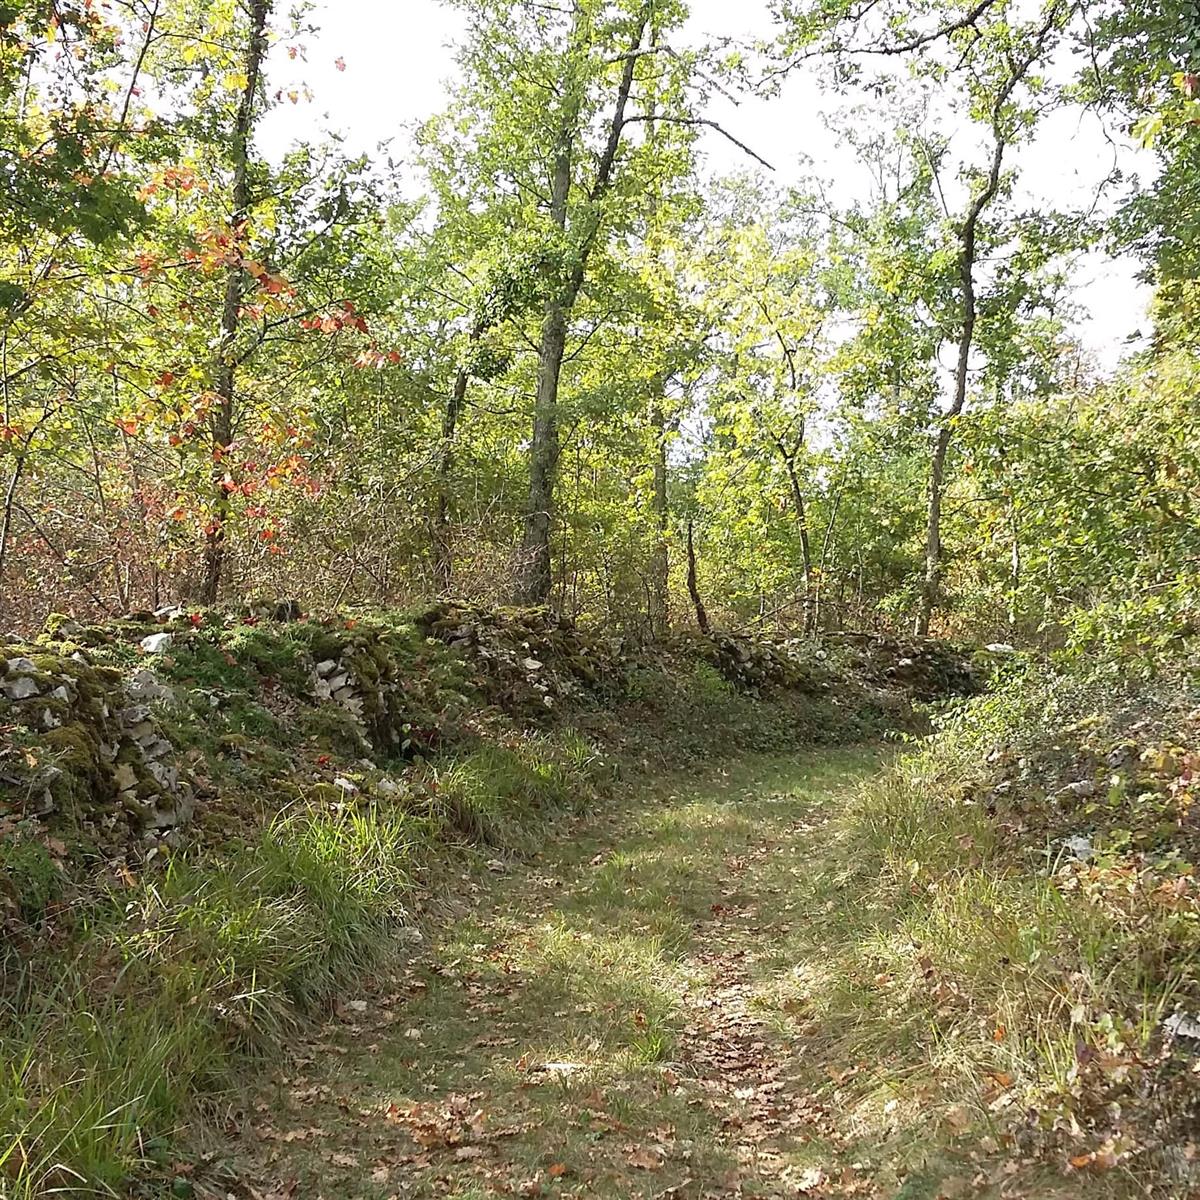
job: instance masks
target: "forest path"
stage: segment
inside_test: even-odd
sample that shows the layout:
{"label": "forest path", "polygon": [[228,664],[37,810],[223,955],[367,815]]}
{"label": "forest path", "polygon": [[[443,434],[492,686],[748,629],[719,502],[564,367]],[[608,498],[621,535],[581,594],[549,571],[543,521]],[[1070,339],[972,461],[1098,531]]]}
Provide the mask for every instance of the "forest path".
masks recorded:
{"label": "forest path", "polygon": [[703,777],[652,782],[617,807],[567,824],[527,861],[470,873],[459,880],[462,908],[448,921],[425,920],[426,940],[406,963],[346,1000],[278,1075],[264,1083],[210,1159],[225,1182],[212,1191],[256,1200],[506,1196],[664,1198],[821,1196],[902,1197],[906,1200],[957,1194],[971,1167],[927,1145],[933,1133],[919,1112],[904,1129],[893,1113],[883,1134],[843,1103],[845,1081],[870,1071],[870,1064],[826,1061],[834,1041],[796,1001],[794,980],[812,946],[805,914],[855,900],[828,890],[830,822],[860,781],[881,767],[882,752],[858,749],[751,758]]}

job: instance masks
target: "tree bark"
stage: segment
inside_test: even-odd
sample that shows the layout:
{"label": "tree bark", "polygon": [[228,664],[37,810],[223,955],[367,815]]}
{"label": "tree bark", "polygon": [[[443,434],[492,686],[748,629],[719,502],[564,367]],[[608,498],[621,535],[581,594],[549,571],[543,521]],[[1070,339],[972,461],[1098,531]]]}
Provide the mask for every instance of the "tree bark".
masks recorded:
{"label": "tree bark", "polygon": [[693,519],[689,519],[687,530],[687,559],[688,563],[687,582],[688,591],[694,607],[698,627],[703,634],[707,635],[711,634],[711,625],[698,588],[697,573],[697,565],[694,541]]}
{"label": "tree bark", "polygon": [[449,592],[453,574],[453,556],[450,541],[450,486],[455,460],[455,443],[459,419],[464,408],[470,377],[466,369],[459,367],[443,418],[442,443],[438,467],[437,501],[434,519],[433,547],[435,573],[440,594],[445,595]]}
{"label": "tree bark", "polygon": [[828,577],[829,567],[829,558],[846,479],[841,478],[834,490],[832,503],[822,542],[818,570],[816,592],[814,599],[814,628],[829,627],[829,623],[826,619],[823,605],[825,582]]}
{"label": "tree bark", "polygon": [[958,265],[962,309],[952,403],[938,431],[932,451],[928,489],[924,572],[913,634],[927,638],[941,587],[943,548],[941,534],[941,521],[947,459],[954,432],[955,422],[965,408],[969,378],[970,360],[978,312],[974,275],[976,262],[978,225],[981,215],[997,193],[1007,141],[996,127],[993,154],[985,188],[971,202],[960,230],[960,247]]}
{"label": "tree bark", "polygon": [[[795,462],[796,450],[789,450],[782,437],[773,435],[776,446],[785,466],[796,514],[796,523],[800,539],[802,564],[805,592],[803,625],[805,632],[811,632],[814,626],[815,594],[814,566],[806,503]],[[803,445],[804,433],[802,426],[798,442]]]}
{"label": "tree bark", "polygon": [[956,422],[966,405],[970,360],[978,314],[974,272],[976,264],[979,220],[999,191],[1003,162],[1009,139],[1004,126],[1004,109],[1016,88],[1042,53],[1049,35],[1060,15],[1059,6],[1053,4],[1033,42],[1022,58],[1010,61],[1009,75],[996,96],[991,109],[993,152],[984,187],[971,201],[959,230],[958,272],[961,295],[961,319],[952,403],[934,441],[930,465],[924,571],[914,626],[915,636],[928,637],[933,613],[937,605],[941,586],[943,553],[941,522],[947,460]]}
{"label": "tree bark", "polygon": [[[240,261],[227,267],[218,346],[213,369],[216,406],[211,419],[213,454],[213,512],[206,534],[199,600],[208,605],[217,601],[224,573],[227,544],[227,527],[231,511],[230,500],[224,484],[228,469],[223,460],[234,436],[237,361],[235,348],[247,278]],[[249,32],[244,63],[245,84],[239,101],[231,144],[231,157],[233,166],[231,227],[235,240],[243,235],[250,213],[252,199],[249,172],[250,147],[255,115],[254,109],[267,47],[266,29],[273,0],[251,0]]]}
{"label": "tree bark", "polygon": [[[626,109],[632,88],[637,57],[652,12],[652,0],[644,8],[629,53],[625,58],[608,135],[588,197],[584,223],[565,273],[547,266],[549,291],[545,305],[539,346],[537,379],[530,453],[530,483],[516,593],[518,604],[546,604],[549,600],[553,584],[551,542],[559,452],[558,393],[570,317],[585,279],[588,259],[601,225],[600,204],[610,184],[626,120]],[[574,149],[582,105],[568,82],[565,106],[554,149],[549,213],[554,226],[562,235],[572,232],[569,216]]]}
{"label": "tree bark", "polygon": [[651,499],[655,533],[655,542],[651,563],[650,614],[651,637],[662,638],[669,632],[669,576],[670,572],[667,437],[667,428],[664,410],[664,380],[659,376],[653,381],[654,393],[650,406],[649,421],[654,442],[652,493]]}

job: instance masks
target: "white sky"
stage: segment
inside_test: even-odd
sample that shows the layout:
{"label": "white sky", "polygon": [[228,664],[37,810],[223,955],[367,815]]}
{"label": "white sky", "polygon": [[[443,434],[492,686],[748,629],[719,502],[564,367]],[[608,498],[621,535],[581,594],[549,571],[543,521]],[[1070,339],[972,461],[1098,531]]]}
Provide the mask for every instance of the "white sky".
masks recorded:
{"label": "white sky", "polygon": [[[398,157],[403,155],[403,129],[443,108],[454,69],[451,44],[462,26],[457,15],[434,0],[316,0],[314,18],[322,33],[306,43],[305,63],[289,62],[281,47],[272,66],[273,83],[305,82],[314,94],[312,103],[284,104],[269,115],[260,136],[264,152],[275,158],[292,140],[319,137],[328,129],[343,134],[349,153],[372,152],[380,142],[395,138]],[[831,181],[833,198],[842,204],[866,194],[866,176],[850,151],[822,122],[820,110],[833,111],[837,102],[821,94],[812,77],[790,80],[780,96],[769,100],[745,99],[738,107],[719,99],[708,113],[776,167],[774,182],[785,185],[799,178],[803,157],[817,174]],[[1023,180],[1019,194],[1033,206],[1086,207],[1092,203],[1098,183],[1113,166],[1115,154],[1126,171],[1154,168],[1129,147],[1111,144],[1095,119],[1064,111],[1054,114],[1019,161]],[[1093,254],[1078,265],[1079,301],[1091,314],[1078,330],[1083,343],[1106,369],[1115,365],[1132,334],[1149,331],[1146,313],[1150,289],[1135,282],[1137,263]],[[700,43],[707,35],[764,38],[772,33],[765,0],[693,0],[687,39]],[[700,146],[713,173],[745,170],[749,160],[720,136],[706,132]]]}

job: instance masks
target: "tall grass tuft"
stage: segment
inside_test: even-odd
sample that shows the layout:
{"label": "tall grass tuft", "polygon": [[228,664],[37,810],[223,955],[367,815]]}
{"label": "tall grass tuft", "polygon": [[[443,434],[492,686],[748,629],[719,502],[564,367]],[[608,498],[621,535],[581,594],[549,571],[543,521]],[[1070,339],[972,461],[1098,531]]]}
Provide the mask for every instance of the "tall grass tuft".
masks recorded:
{"label": "tall grass tuft", "polygon": [[[133,1172],[166,1157],[171,1136],[200,1098],[231,1088],[249,1057],[275,1052],[301,1019],[391,953],[420,858],[432,852],[437,827],[426,817],[393,807],[358,809],[296,808],[276,818],[254,842],[218,860],[178,858],[163,872],[90,907],[76,941],[76,957],[44,962],[7,981],[7,1006],[0,1010],[0,1197],[27,1200],[53,1192],[116,1195]],[[511,767],[488,784],[495,759],[472,766],[480,791],[490,786],[499,803],[551,804],[566,792],[562,779],[523,761],[516,788]]]}

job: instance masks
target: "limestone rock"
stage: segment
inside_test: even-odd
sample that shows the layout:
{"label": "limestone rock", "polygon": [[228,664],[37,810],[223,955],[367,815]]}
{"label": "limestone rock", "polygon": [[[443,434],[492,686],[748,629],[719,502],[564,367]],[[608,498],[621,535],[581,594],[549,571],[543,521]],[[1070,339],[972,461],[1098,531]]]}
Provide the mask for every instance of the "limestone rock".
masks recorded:
{"label": "limestone rock", "polygon": [[27,676],[18,676],[15,678],[3,681],[0,685],[0,689],[10,700],[17,701],[25,700],[39,695],[39,687],[35,680]]}
{"label": "limestone rock", "polygon": [[172,689],[161,682],[153,672],[145,667],[135,671],[125,685],[126,694],[136,703],[143,703],[170,698],[173,694]]}

